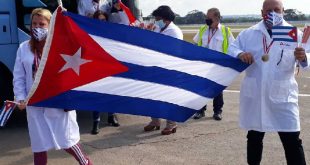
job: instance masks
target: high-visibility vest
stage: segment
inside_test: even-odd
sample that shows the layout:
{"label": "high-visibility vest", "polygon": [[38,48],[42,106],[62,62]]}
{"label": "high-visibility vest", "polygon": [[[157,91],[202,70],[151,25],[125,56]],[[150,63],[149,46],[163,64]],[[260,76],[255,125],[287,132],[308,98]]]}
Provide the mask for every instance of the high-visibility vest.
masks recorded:
{"label": "high-visibility vest", "polygon": [[[229,41],[229,37],[231,33],[231,32],[230,28],[226,27],[223,25],[222,24],[221,28],[223,39],[222,47],[222,51],[223,53],[227,53],[228,51]],[[203,34],[207,31],[209,27],[206,25],[204,26],[202,26],[199,31],[199,35],[198,46],[202,46],[202,40]]]}

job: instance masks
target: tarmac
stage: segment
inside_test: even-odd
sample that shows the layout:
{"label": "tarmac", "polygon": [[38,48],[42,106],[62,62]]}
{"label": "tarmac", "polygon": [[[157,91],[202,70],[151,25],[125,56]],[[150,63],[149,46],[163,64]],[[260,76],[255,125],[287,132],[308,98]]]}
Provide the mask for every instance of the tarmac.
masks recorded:
{"label": "tarmac", "polygon": [[[143,132],[143,127],[151,120],[147,117],[119,114],[120,127],[112,127],[102,122],[100,133],[96,136],[89,133],[92,126],[91,112],[78,112],[78,120],[80,127],[81,139],[81,143],[84,150],[95,165],[246,165],[246,132],[238,127],[239,97],[240,81],[244,75],[240,75],[228,89],[224,93],[224,98],[225,104],[223,110],[223,121],[216,121],[212,119],[212,103],[208,104],[207,116],[199,120],[190,119],[184,123],[180,123],[176,133],[168,136],[161,135],[160,131],[156,131],[148,133]],[[0,165],[29,165],[33,164],[33,160],[30,145],[26,121],[24,112],[15,111],[6,127],[0,129]],[[299,103],[300,107],[301,129],[301,140],[302,138],[307,163],[310,164],[310,76],[309,72],[304,72],[297,76],[300,92]],[[264,140],[264,147],[262,165],[284,165],[286,162],[283,148],[277,133],[267,133]],[[78,164],[72,157],[62,150],[58,151],[53,150],[48,152],[48,165],[73,165]],[[165,123],[162,121],[162,129]]]}

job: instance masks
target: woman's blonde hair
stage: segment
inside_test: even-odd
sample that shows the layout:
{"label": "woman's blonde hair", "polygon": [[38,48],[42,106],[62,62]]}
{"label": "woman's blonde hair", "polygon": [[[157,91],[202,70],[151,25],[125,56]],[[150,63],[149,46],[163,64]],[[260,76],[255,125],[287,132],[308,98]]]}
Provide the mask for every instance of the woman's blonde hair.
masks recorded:
{"label": "woman's blonde hair", "polygon": [[[31,17],[30,30],[32,29],[32,21],[34,16],[41,16],[45,18],[48,22],[49,24],[52,16],[52,15],[50,11],[46,9],[41,8],[37,8],[33,10],[31,14]],[[30,47],[32,52],[34,53],[35,51],[35,39],[32,37],[30,41]]]}

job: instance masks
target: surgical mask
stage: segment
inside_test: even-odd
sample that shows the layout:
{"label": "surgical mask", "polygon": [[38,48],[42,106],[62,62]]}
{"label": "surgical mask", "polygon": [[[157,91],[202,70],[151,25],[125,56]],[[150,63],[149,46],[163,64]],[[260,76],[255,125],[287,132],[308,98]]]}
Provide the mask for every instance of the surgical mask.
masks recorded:
{"label": "surgical mask", "polygon": [[213,22],[213,20],[211,19],[206,19],[205,21],[208,26],[211,26]]}
{"label": "surgical mask", "polygon": [[272,26],[274,26],[281,25],[284,19],[283,16],[283,14],[280,14],[276,12],[272,11],[273,12],[269,12],[267,15],[263,16],[265,17],[263,18],[265,23],[268,28],[272,28]]}
{"label": "surgical mask", "polygon": [[161,29],[162,29],[167,25],[162,21],[164,20],[158,20],[160,21],[155,21],[155,24]]}
{"label": "surgical mask", "polygon": [[34,38],[38,41],[42,41],[42,40],[46,39],[48,33],[48,29],[46,28],[33,28],[32,30],[32,34]]}

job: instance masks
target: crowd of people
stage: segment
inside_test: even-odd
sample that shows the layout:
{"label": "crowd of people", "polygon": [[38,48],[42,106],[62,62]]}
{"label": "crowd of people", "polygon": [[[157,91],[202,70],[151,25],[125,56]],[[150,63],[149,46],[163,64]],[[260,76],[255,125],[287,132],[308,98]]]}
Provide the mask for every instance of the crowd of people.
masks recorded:
{"label": "crowd of people", "polygon": [[[221,24],[221,16],[219,8],[210,8],[206,13],[206,24],[200,28],[193,40],[198,46],[218,51],[236,58],[250,65],[245,72],[245,77],[241,85],[240,102],[240,127],[248,131],[247,138],[247,162],[251,165],[257,165],[261,163],[263,147],[263,139],[266,132],[278,132],[284,148],[287,164],[292,165],[306,165],[302,141],[300,137],[300,125],[298,103],[298,88],[294,74],[297,65],[303,68],[309,68],[310,64],[308,60],[310,56],[304,48],[299,46],[294,50],[282,44],[272,41],[272,34],[271,30],[273,26],[292,26],[283,19],[284,9],[282,0],[264,0],[262,7],[262,21],[240,33],[235,39],[229,28]],[[83,152],[79,144],[80,136],[78,124],[76,120],[76,112],[71,110],[26,106],[24,101],[33,83],[39,64],[46,38],[51,17],[51,13],[45,9],[35,9],[31,16],[31,39],[22,43],[18,50],[14,70],[14,93],[20,109],[26,109],[31,146],[34,157],[34,164],[42,165],[47,163],[47,151],[51,149],[62,149],[74,156],[80,165],[93,164]],[[129,25],[129,20],[117,1],[108,2],[104,0],[80,0],[78,4],[78,11],[80,15],[104,21]],[[151,13],[155,20],[154,26],[148,26],[147,29],[165,35],[182,40],[183,34],[179,27],[173,23],[175,15],[171,7],[162,5]],[[224,103],[223,92],[213,99],[213,120],[222,120],[222,111]],[[177,125],[175,121],[166,120],[166,125],[160,134],[167,135],[176,133]],[[160,119],[152,118],[150,123],[143,128],[145,132],[160,130]],[[93,112],[93,127],[90,133],[99,134],[100,112]],[[108,123],[116,127],[120,126],[115,113],[108,113]],[[207,106],[203,106],[194,116],[193,119],[199,119],[205,116]],[[278,22],[269,23],[266,15],[278,15]],[[303,35],[299,30],[298,35]]]}

